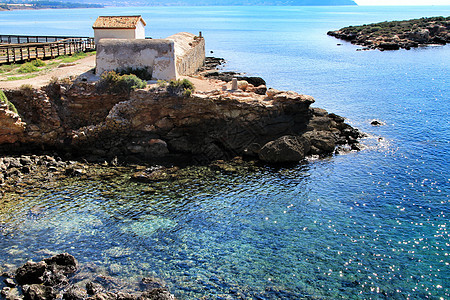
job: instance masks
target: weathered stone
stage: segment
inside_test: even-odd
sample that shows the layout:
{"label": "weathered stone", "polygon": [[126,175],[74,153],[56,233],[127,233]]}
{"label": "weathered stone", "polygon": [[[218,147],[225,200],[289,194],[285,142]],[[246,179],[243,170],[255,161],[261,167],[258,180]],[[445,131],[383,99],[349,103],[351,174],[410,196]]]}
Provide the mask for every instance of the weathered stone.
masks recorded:
{"label": "weathered stone", "polygon": [[301,137],[297,136],[283,136],[274,141],[269,142],[263,146],[259,152],[259,158],[263,161],[272,163],[298,162],[303,159],[309,151],[309,144],[307,140]]}
{"label": "weathered stone", "polygon": [[63,299],[66,300],[83,300],[87,298],[87,291],[77,286],[71,286],[63,295]]}
{"label": "weathered stone", "polygon": [[334,134],[328,131],[309,131],[302,135],[310,141],[311,147],[311,154],[328,154],[333,153],[336,146],[336,138]]}
{"label": "weathered stone", "polygon": [[25,285],[23,286],[23,290],[24,300],[52,300],[56,299],[56,294],[52,287],[42,285],[38,284],[32,284],[30,285]]}
{"label": "weathered stone", "polygon": [[373,126],[380,126],[385,125],[385,123],[381,121],[377,120],[372,120],[370,124]]}
{"label": "weathered stone", "polygon": [[175,298],[170,292],[165,289],[161,288],[156,288],[148,291],[145,291],[139,298],[138,296],[138,300],[175,300]]}
{"label": "weathered stone", "polygon": [[29,284],[33,284],[42,283],[43,281],[42,275],[43,277],[45,270],[46,272],[47,264],[43,261],[37,263],[33,262],[29,262],[25,263],[22,267],[20,267],[16,270],[16,274],[15,277],[17,281],[20,285]]}
{"label": "weathered stone", "polygon": [[100,293],[104,290],[102,285],[98,283],[90,281],[86,283],[86,290],[89,295],[92,295]]}
{"label": "weathered stone", "polygon": [[4,282],[6,285],[7,286],[11,288],[15,287],[16,285],[16,284],[12,278],[6,278],[4,281]]}

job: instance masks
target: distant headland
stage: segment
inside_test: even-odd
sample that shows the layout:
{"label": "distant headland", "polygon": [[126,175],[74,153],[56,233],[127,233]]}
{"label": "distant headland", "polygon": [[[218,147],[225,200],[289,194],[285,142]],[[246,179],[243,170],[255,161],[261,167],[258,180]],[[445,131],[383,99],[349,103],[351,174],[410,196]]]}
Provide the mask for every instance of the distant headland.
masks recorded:
{"label": "distant headland", "polygon": [[0,11],[18,10],[41,9],[61,9],[82,8],[103,8],[104,6],[100,4],[81,3],[68,1],[67,2],[47,1],[10,1],[6,2],[0,2]]}
{"label": "distant headland", "polygon": [[159,0],[138,0],[131,3],[127,0],[107,1],[109,0],[70,0],[62,2],[54,1],[19,1],[4,1],[0,0],[0,11],[11,10],[38,9],[78,8],[102,8],[106,6],[350,6],[348,5],[356,6],[357,4],[352,0],[248,0],[244,1],[232,0],[170,0],[165,1]]}
{"label": "distant headland", "polygon": [[423,46],[433,44],[444,45],[450,42],[450,17],[433,17],[429,18],[424,18],[401,21],[384,22],[358,26],[353,26],[345,27],[335,31],[329,31],[328,35],[341,39],[349,41],[353,44],[365,46],[364,50],[376,49],[383,50],[398,50],[402,48],[408,50],[414,47]]}

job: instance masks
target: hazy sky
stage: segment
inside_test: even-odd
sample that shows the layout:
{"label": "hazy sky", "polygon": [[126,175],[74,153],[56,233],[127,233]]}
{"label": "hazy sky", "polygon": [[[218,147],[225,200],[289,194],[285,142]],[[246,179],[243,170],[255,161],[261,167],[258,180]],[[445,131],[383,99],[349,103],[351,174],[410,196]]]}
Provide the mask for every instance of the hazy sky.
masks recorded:
{"label": "hazy sky", "polygon": [[353,0],[359,5],[450,5],[450,0]]}

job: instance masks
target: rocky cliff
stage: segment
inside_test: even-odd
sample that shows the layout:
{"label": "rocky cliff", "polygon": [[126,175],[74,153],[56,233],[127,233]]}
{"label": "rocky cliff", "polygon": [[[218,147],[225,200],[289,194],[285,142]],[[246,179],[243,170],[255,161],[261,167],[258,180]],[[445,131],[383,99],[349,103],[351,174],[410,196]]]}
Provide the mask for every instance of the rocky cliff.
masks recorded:
{"label": "rocky cliff", "polygon": [[195,163],[246,155],[255,157],[268,162],[278,162],[299,161],[307,155],[327,155],[333,153],[338,145],[342,149],[358,149],[359,132],[344,122],[344,118],[310,106],[315,101],[312,97],[291,92],[283,92],[270,89],[264,96],[248,91],[248,85],[243,85],[246,90],[198,92],[188,97],[172,95],[163,87],[146,90],[138,90],[130,93],[114,94],[100,92],[94,83],[63,84],[54,83],[40,90],[6,90],[5,94],[18,110],[20,117],[9,112],[6,107],[0,107],[0,150],[4,153],[29,151],[33,147],[40,149],[55,149],[69,156],[78,156],[111,160],[116,157],[126,160],[165,161],[188,160]]}

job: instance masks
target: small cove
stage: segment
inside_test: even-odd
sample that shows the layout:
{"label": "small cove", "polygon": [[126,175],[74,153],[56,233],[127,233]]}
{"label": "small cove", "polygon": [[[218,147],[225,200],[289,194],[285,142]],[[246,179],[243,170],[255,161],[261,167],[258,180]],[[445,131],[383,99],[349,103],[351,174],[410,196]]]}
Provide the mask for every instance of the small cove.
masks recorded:
{"label": "small cove", "polygon": [[[1,212],[0,264],[21,264],[28,259],[38,260],[49,255],[40,251],[69,252],[83,263],[93,264],[104,273],[134,282],[145,276],[153,275],[167,281],[172,292],[182,299],[256,297],[271,299],[298,299],[307,296],[326,299],[349,298],[449,298],[449,250],[449,150],[450,47],[421,48],[408,51],[356,52],[357,47],[326,36],[326,31],[354,24],[450,14],[450,7],[405,8],[369,7],[219,7],[185,8],[168,7],[164,8],[108,8],[103,10],[31,11],[0,12],[2,33],[90,35],[90,27],[97,16],[107,14],[142,14],[149,25],[147,30],[153,37],[164,37],[178,31],[202,31],[207,40],[207,49],[229,61],[225,68],[264,77],[273,88],[293,90],[314,96],[318,106],[346,117],[350,123],[373,136],[383,138],[381,142],[367,141],[372,147],[362,152],[313,161],[288,169],[264,168],[244,175],[222,174],[213,177],[163,184],[154,187],[156,194],[145,193],[147,185],[128,182],[126,178],[90,182],[82,181],[21,195],[20,201],[1,203],[9,209]],[[386,122],[385,126],[371,127],[369,121],[376,118]],[[61,14],[67,11],[67,22],[61,22]]]}

